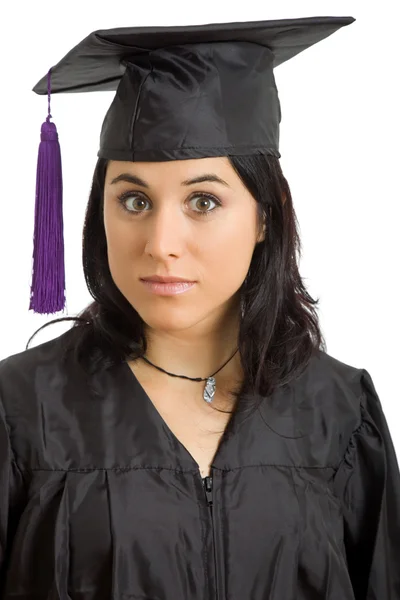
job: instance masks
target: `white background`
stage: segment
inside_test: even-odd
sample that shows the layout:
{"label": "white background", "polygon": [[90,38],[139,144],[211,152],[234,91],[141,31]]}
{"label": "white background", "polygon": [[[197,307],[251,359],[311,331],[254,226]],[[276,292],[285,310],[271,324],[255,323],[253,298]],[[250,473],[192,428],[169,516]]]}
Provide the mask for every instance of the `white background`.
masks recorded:
{"label": "white background", "polygon": [[[224,0],[127,2],[73,1],[25,1],[0,3],[1,110],[0,293],[0,358],[23,351],[29,338],[38,327],[62,314],[41,317],[29,311],[37,150],[41,125],[47,114],[47,98],[31,92],[33,85],[77,43],[95,29],[148,25],[180,25],[317,16],[353,16],[357,20],[275,69],[275,74],[282,110],[280,149],[282,169],[290,185],[299,222],[303,253],[299,269],[312,296],[320,299],[319,315],[329,354],[346,363],[369,370],[386,413],[397,452],[400,457],[399,312],[399,183],[400,156],[399,143],[399,65],[398,2],[296,0],[228,2]],[[81,259],[82,227],[103,119],[114,92],[97,93],[56,95],[52,99],[52,114],[60,135],[64,180],[64,233],[66,253],[67,315],[77,315],[91,300],[84,281]],[[37,335],[32,346],[56,337],[71,326],[71,321],[49,327]]]}

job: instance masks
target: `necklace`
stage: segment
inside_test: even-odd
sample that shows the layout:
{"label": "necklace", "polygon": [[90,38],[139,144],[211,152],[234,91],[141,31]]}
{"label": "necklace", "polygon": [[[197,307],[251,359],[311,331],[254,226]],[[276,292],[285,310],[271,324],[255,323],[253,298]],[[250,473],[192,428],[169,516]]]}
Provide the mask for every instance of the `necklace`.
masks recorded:
{"label": "necklace", "polygon": [[165,373],[170,376],[182,378],[197,382],[202,381],[206,381],[205,387],[203,393],[203,398],[207,403],[211,403],[215,394],[216,388],[216,381],[214,377],[233,357],[237,353],[238,347],[230,358],[214,373],[210,376],[206,378],[193,378],[181,375],[174,374],[170,373],[163,369],[155,365],[142,355],[141,358],[149,364],[159,370]]}

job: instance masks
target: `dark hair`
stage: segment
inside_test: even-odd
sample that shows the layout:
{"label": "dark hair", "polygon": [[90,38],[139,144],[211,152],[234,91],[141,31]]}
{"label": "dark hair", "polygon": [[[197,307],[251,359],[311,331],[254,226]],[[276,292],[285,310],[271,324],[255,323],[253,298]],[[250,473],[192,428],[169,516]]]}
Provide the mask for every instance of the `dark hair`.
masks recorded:
{"label": "dark hair", "polygon": [[[232,390],[236,411],[257,407],[263,396],[272,394],[275,389],[288,383],[305,369],[312,355],[320,350],[326,351],[325,341],[321,332],[315,306],[320,302],[310,297],[299,273],[297,261],[301,254],[301,243],[298,232],[298,224],[288,183],[282,172],[279,159],[273,156],[256,155],[252,156],[229,156],[230,163],[257,202],[259,223],[265,219],[266,229],[265,239],[255,246],[249,270],[240,290],[243,314],[240,323],[238,345],[245,378],[239,389]],[[28,341],[27,349],[31,340],[42,328],[59,321],[70,320],[76,321],[68,332],[66,350],[73,351],[75,359],[91,371],[138,357],[147,351],[143,320],[114,283],[109,269],[103,215],[104,184],[108,161],[100,158],[96,165],[86,212],[83,233],[83,269],[88,289],[94,300],[76,317],[66,317],[53,320],[38,329]]]}

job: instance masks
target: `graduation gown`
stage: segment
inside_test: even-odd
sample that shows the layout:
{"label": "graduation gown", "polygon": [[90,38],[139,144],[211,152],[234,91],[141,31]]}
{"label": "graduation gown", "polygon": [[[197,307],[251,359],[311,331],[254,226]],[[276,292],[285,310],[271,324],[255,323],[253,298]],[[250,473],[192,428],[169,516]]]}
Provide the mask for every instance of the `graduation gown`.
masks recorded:
{"label": "graduation gown", "polygon": [[125,361],[89,376],[71,359],[60,360],[64,335],[0,361],[0,596],[2,600],[323,600],[400,600],[400,477],[397,459],[380,401],[368,372],[345,364],[323,352],[317,352],[299,377],[264,401],[259,410],[235,420],[231,435],[223,439],[213,461],[211,477],[202,479],[197,463],[167,425]]}

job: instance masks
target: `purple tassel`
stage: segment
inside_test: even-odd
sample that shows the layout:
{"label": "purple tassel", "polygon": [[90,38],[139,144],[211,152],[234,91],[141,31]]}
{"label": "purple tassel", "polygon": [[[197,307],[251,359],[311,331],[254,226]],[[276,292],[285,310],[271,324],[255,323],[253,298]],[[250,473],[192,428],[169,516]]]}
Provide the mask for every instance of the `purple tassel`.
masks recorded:
{"label": "purple tassel", "polygon": [[41,141],[39,147],[37,169],[35,211],[33,266],[30,304],[29,308],[39,314],[50,314],[63,310],[65,306],[65,276],[63,226],[63,201],[62,197],[63,189],[61,155],[56,126],[50,120],[50,69],[48,73],[48,116],[41,128]]}

